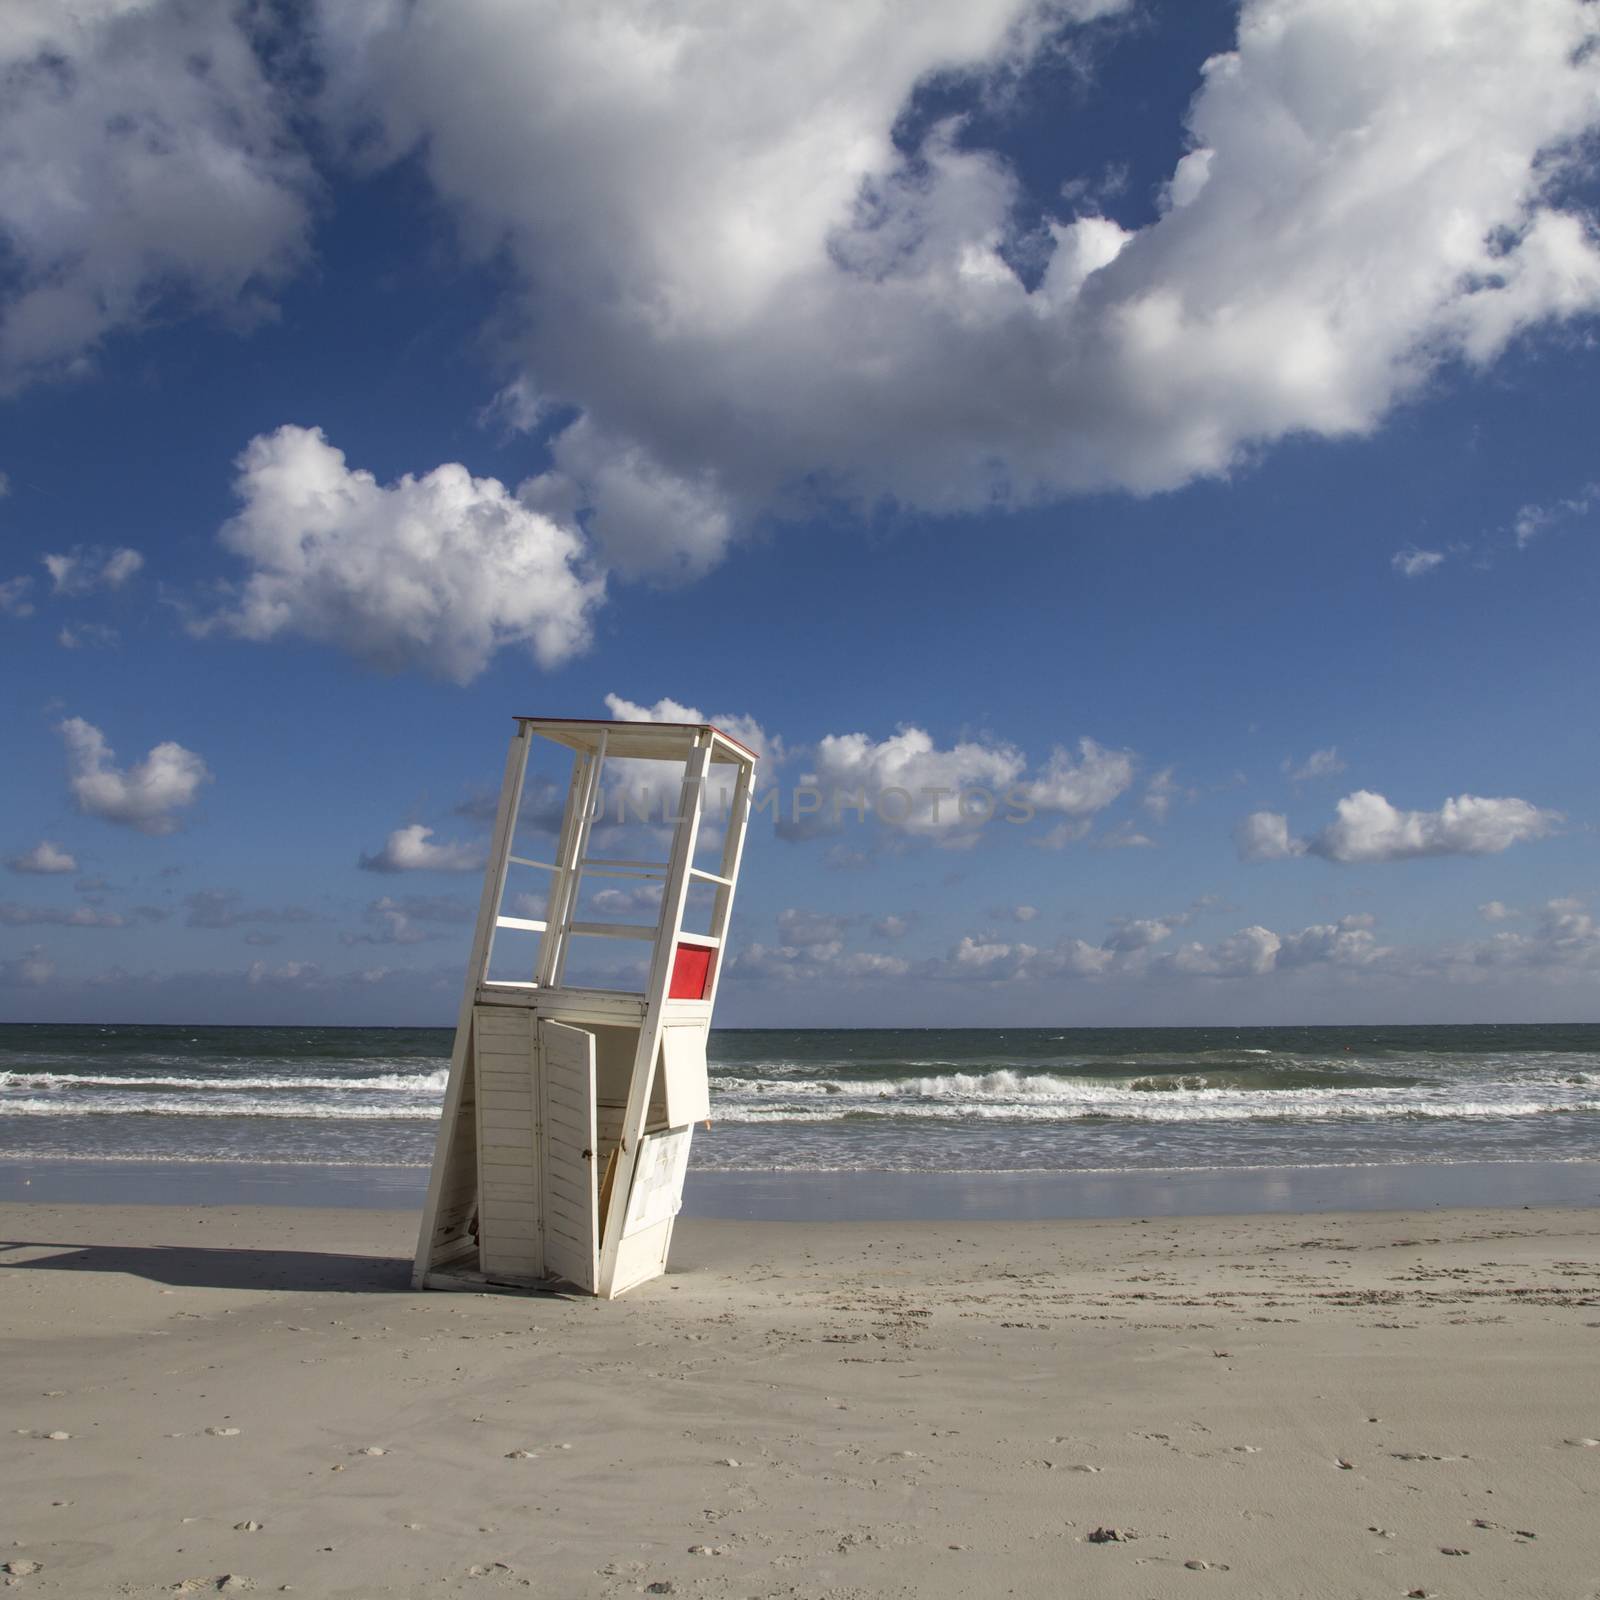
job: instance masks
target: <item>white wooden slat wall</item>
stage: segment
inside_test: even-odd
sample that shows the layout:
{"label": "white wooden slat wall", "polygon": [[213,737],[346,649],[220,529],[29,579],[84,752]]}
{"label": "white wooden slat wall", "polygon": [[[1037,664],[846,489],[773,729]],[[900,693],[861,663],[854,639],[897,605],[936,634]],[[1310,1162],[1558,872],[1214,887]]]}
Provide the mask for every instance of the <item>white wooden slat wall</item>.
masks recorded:
{"label": "white wooden slat wall", "polygon": [[585,1030],[546,1020],[538,1025],[542,1059],[543,1139],[544,1258],[547,1271],[590,1293],[595,1289],[598,1261],[597,1157],[594,1036]]}
{"label": "white wooden slat wall", "polygon": [[475,1063],[470,1058],[465,1065],[460,1101],[451,1137],[441,1156],[444,1168],[430,1240],[429,1266],[449,1264],[476,1251],[476,1245],[469,1230],[478,1203],[479,1185],[477,1146]]}
{"label": "white wooden slat wall", "polygon": [[477,1097],[477,1137],[480,1186],[479,1235],[481,1270],[488,1275],[530,1279],[544,1276],[545,1264],[539,1225],[540,1211],[535,1151],[535,1038],[531,1013],[522,1008],[479,1006],[474,1009],[474,1056]]}

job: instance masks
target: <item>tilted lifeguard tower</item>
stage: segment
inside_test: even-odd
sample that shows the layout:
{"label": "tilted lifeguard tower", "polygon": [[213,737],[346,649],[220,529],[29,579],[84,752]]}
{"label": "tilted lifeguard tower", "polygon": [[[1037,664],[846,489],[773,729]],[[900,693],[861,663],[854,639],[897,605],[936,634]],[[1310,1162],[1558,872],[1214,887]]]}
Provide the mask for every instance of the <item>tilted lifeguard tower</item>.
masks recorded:
{"label": "tilted lifeguard tower", "polygon": [[[710,725],[522,718],[510,742],[415,1263],[417,1288],[533,1287],[554,1278],[607,1299],[663,1272],[681,1198],[693,1123],[709,1118],[706,1044],[746,831],[756,759],[752,751]],[[665,862],[590,857],[591,831],[606,801],[601,769],[612,758],[656,780],[641,787],[657,792],[681,770],[681,792]],[[531,745],[537,735],[573,751],[572,770],[553,862],[512,854]],[[564,980],[574,939],[643,940],[651,951],[642,991],[569,986]],[[635,880],[662,885],[654,925],[578,920],[585,878]],[[715,870],[695,865],[714,767],[733,781]],[[509,871],[513,866],[549,874],[543,921],[502,914]],[[537,957],[525,977],[490,979],[496,935],[503,930],[537,934]],[[709,932],[687,933],[682,926],[691,889],[710,890]]]}

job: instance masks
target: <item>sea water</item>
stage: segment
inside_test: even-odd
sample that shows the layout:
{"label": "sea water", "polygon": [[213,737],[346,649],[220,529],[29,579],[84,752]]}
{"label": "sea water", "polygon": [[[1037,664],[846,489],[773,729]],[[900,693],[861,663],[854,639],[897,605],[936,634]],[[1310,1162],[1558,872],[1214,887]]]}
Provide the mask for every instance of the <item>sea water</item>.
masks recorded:
{"label": "sea water", "polygon": [[[1593,1160],[1600,1156],[1600,1025],[1205,1028],[1201,1029],[715,1030],[710,1039],[713,1127],[695,1134],[693,1165],[702,1172],[1112,1173],[1151,1170]],[[320,1166],[425,1167],[430,1159],[452,1042],[449,1029],[0,1025],[0,1159],[308,1164]]]}

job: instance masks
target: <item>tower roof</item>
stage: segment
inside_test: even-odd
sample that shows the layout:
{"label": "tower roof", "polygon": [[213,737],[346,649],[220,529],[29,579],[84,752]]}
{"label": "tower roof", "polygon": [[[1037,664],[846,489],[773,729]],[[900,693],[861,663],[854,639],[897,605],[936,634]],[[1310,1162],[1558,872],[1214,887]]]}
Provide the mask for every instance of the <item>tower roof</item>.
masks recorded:
{"label": "tower roof", "polygon": [[760,758],[755,750],[709,722],[685,723],[599,719],[595,720],[539,717],[518,717],[518,722],[541,736],[573,749],[591,751],[597,748],[603,733],[607,755],[635,759],[680,760],[686,755],[696,733],[708,732],[714,735],[712,761],[753,763]]}

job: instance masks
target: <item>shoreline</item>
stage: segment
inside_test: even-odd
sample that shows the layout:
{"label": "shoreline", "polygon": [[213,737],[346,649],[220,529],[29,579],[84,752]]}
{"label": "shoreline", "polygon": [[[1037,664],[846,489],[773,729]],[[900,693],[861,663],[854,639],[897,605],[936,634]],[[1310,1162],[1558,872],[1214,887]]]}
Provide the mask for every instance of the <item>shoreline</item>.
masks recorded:
{"label": "shoreline", "polygon": [[[1600,1161],[1507,1161],[1324,1166],[1138,1169],[1072,1172],[690,1171],[685,1193],[684,1219],[827,1222],[870,1221],[1050,1220],[1270,1215],[1497,1207],[1600,1207]],[[419,1209],[427,1186],[427,1168],[16,1156],[0,1159],[0,1203],[309,1206],[339,1209],[409,1211]]]}
{"label": "shoreline", "polygon": [[611,1303],[559,1294],[417,1294],[407,1281],[413,1219],[397,1209],[0,1204],[0,1406],[0,1505],[20,1593],[141,1599],[224,1590],[393,1598],[530,1593],[612,1600],[667,1593],[707,1600],[968,1600],[980,1594],[1129,1594],[1153,1600],[1340,1595],[1587,1594],[1600,1556],[1600,1414],[1591,1378],[1600,1314],[1600,1215],[1593,1210],[1476,1209],[1115,1221],[774,1223],[685,1220],[668,1274]]}

